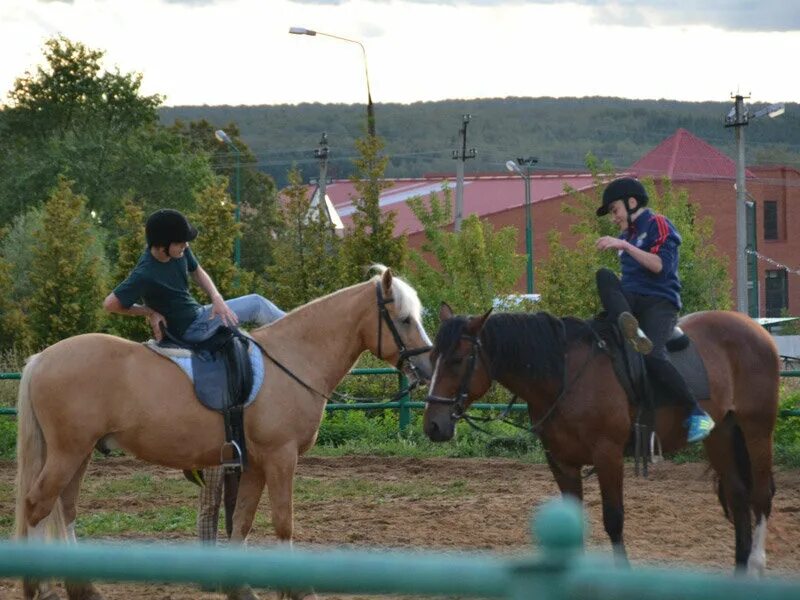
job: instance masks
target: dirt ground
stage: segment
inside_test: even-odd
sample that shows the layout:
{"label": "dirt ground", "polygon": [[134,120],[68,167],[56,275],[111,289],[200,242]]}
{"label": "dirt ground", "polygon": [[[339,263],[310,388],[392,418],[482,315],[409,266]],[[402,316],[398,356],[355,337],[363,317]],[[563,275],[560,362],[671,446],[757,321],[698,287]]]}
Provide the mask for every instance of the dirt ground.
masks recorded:
{"label": "dirt ground", "polygon": [[[324,458],[301,458],[297,476],[323,481],[420,482],[426,485],[462,485],[463,493],[427,496],[411,500],[406,496],[365,497],[295,502],[295,539],[298,546],[325,544],[337,545],[486,550],[519,553],[532,546],[527,524],[532,509],[558,491],[546,466],[501,459],[423,459],[360,457]],[[634,479],[631,471],[627,472],[625,537],[632,564],[661,565],[679,563],[685,566],[727,571],[733,566],[733,529],[723,515],[712,486],[712,476],[703,464],[663,464],[655,466],[648,480]],[[776,471],[777,489],[767,542],[768,570],[772,574],[800,576],[800,471]],[[203,592],[191,586],[99,584],[99,589],[111,600],[139,598],[149,600],[219,600],[223,595]],[[596,477],[586,481],[585,503],[590,523],[590,545],[594,551],[609,552],[609,545],[602,527],[599,491]],[[89,477],[128,477],[134,472],[147,472],[160,477],[180,476],[125,457],[91,465]],[[0,598],[22,598],[18,583],[0,579]],[[13,484],[13,463],[1,463],[0,483]],[[251,536],[252,547],[271,543],[266,531],[255,531]],[[13,514],[13,507],[8,499],[0,501],[0,514]],[[80,504],[82,513],[91,512],[92,505]],[[265,494],[260,510],[269,510]],[[174,536],[170,539],[192,540],[191,536]]]}

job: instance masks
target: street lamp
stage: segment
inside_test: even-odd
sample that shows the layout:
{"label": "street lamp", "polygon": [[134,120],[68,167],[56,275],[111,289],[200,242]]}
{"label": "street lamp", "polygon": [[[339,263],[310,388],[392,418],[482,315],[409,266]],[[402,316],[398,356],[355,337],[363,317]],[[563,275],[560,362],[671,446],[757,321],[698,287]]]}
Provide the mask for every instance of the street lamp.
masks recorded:
{"label": "street lamp", "polygon": [[[220,129],[215,131],[215,135],[216,139],[228,145],[235,153],[236,158],[235,171],[236,175],[235,198],[235,222],[238,224],[240,220],[240,150],[238,149],[224,130]],[[240,237],[237,231],[234,246],[234,263],[238,268],[240,265]]]}
{"label": "street lamp", "polygon": [[[747,195],[745,185],[745,163],[744,128],[750,120],[766,116],[774,118],[784,113],[785,108],[783,104],[773,104],[757,111],[751,115],[744,103],[744,97],[737,93],[734,97],[735,103],[726,117],[725,122],[725,127],[735,127],[738,155],[736,177],[736,274],[737,310],[745,314],[749,314],[747,290],[748,286],[747,265]],[[759,306],[755,306],[755,315],[757,316]]]}
{"label": "street lamp", "polygon": [[[527,266],[527,294],[533,294],[534,290],[533,247],[533,228],[531,208],[530,173],[530,169],[532,165],[538,162],[539,159],[532,157],[526,158],[517,158],[518,161],[510,160],[506,162],[507,171],[514,172],[524,179],[525,183],[526,236]],[[519,164],[526,166],[525,173],[520,169]]]}
{"label": "street lamp", "polygon": [[375,121],[368,74],[366,54],[365,49],[362,43],[356,40],[299,27],[292,27],[288,30],[290,34],[301,35],[315,36],[319,35],[357,44],[361,48],[364,64],[365,73],[368,97],[367,110],[367,129],[370,137],[375,137]]}

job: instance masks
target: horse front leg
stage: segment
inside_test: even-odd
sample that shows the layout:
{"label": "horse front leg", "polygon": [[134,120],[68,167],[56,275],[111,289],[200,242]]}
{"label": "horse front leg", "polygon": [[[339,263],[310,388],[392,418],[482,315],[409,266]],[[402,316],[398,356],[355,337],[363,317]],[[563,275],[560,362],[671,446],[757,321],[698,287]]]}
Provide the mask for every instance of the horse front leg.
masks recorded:
{"label": "horse front leg", "polygon": [[611,541],[617,563],[622,566],[628,566],[628,560],[623,538],[624,515],[623,496],[623,447],[610,441],[598,443],[593,454],[593,461],[597,474],[600,487],[603,511],[603,521],[605,530]]}
{"label": "horse front leg", "polygon": [[[264,471],[257,465],[251,464],[251,466],[243,472],[240,480],[237,500],[233,518],[233,524],[230,542],[234,544],[246,544],[247,537],[251,529],[266,480]],[[259,600],[249,585],[245,585],[238,588],[227,591],[228,600]]]}
{"label": "horse front leg", "polygon": [[[293,446],[287,445],[278,452],[270,455],[270,460],[266,467],[267,485],[270,502],[273,526],[277,537],[281,542],[292,543],[293,529],[293,483],[298,457],[297,449]],[[313,590],[281,590],[281,596],[296,599],[311,597],[316,598]]]}
{"label": "horse front leg", "polygon": [[580,467],[562,464],[556,460],[550,452],[546,452],[546,458],[551,471],[562,495],[565,496],[570,495],[582,503],[583,501],[583,482],[581,474]]}

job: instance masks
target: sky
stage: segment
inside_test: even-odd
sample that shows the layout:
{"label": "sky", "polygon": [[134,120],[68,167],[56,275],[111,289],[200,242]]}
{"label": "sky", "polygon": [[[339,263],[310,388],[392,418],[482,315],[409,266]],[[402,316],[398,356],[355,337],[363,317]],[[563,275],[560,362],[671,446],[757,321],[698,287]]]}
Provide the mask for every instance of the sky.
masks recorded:
{"label": "sky", "polygon": [[[239,105],[366,102],[365,56],[372,99],[375,103],[506,97],[564,97],[613,96],[625,98],[728,101],[735,92],[752,98],[753,102],[800,102],[800,81],[796,67],[800,46],[800,0],[472,0],[0,0],[0,102],[5,103],[16,78],[38,68],[45,40],[58,34],[105,52],[105,67],[143,74],[142,93],[164,95],[166,105]],[[325,36],[289,35],[289,27],[301,27],[357,41],[364,46]]]}

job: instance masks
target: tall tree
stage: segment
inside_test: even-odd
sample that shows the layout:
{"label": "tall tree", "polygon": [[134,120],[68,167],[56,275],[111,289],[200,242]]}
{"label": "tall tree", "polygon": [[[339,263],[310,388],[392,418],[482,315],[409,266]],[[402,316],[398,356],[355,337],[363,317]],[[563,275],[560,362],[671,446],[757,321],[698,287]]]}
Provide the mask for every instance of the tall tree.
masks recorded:
{"label": "tall tree", "polygon": [[38,344],[49,345],[69,336],[98,330],[101,320],[101,303],[106,290],[106,281],[103,257],[97,254],[97,235],[91,217],[86,210],[86,198],[72,191],[70,181],[61,176],[43,209],[42,228],[35,233],[36,245],[34,249],[30,275],[33,286],[33,293],[30,303],[30,320]]}
{"label": "tall tree", "polygon": [[12,294],[13,290],[12,265],[0,255],[0,350],[16,349],[23,354],[28,354],[33,348],[33,338],[27,318],[20,306],[14,299]]}
{"label": "tall tree", "polygon": [[[486,311],[513,291],[524,269],[526,257],[516,253],[517,229],[508,226],[496,232],[490,222],[481,220],[475,215],[471,215],[462,222],[462,230],[457,233],[447,231],[445,227],[452,222],[452,203],[451,190],[444,188],[440,199],[437,194],[431,194],[427,203],[420,197],[408,200],[409,207],[422,224],[426,240],[420,249],[424,252],[411,251],[411,278],[429,315],[437,314],[436,309],[441,301],[446,301],[459,313],[478,313]],[[424,257],[423,252],[435,261],[435,266]],[[503,308],[514,308],[513,302]]]}
{"label": "tall tree", "polygon": [[[573,315],[585,318],[597,313],[601,308],[595,282],[595,272],[602,266],[619,273],[618,257],[612,252],[598,252],[595,247],[596,240],[603,235],[617,236],[619,232],[608,219],[596,217],[595,210],[601,203],[603,187],[599,174],[615,172],[608,162],[601,164],[591,154],[587,160],[587,165],[594,175],[596,186],[589,192],[570,191],[571,202],[564,205],[563,210],[577,218],[571,230],[579,237],[575,248],[568,248],[562,243],[560,233],[553,231],[548,235],[549,257],[538,265],[537,280],[542,299],[540,308],[559,315]],[[675,225],[682,237],[679,274],[683,287],[682,296],[685,313],[710,309],[729,308],[731,282],[727,274],[724,260],[713,245],[713,228],[710,219],[699,218],[685,191],[675,192],[669,180],[661,181],[660,195],[651,180],[643,180],[650,199],[649,206],[669,218]]]}
{"label": "tall tree", "polygon": [[204,189],[198,192],[196,198],[196,212],[189,215],[189,219],[199,231],[198,237],[192,244],[193,250],[204,270],[208,272],[220,292],[226,299],[253,292],[254,274],[241,268],[237,268],[233,260],[234,241],[240,234],[240,224],[235,223],[234,206],[226,190],[228,183],[226,179],[221,177]]}
{"label": "tall tree", "polygon": [[187,123],[177,120],[170,129],[184,139],[188,149],[192,152],[209,155],[215,174],[229,178],[230,197],[236,199],[236,177],[240,177],[241,249],[241,264],[244,269],[260,274],[274,262],[272,242],[278,222],[277,207],[277,192],[274,179],[257,168],[258,160],[244,140],[240,136],[239,127],[234,123],[228,123],[223,129],[239,152],[238,171],[235,151],[215,138],[216,127],[204,119]]}
{"label": "tall tree", "polygon": [[141,75],[107,71],[102,68],[103,53],[60,36],[45,42],[43,66],[18,78],[9,94],[9,103],[0,113],[0,219],[7,220],[32,206],[42,205],[61,173],[74,181],[73,190],[87,197],[87,207],[112,227],[124,193],[131,189],[140,202],[155,199],[148,209],[165,204],[184,209],[192,207],[192,193],[210,179],[211,174],[206,157],[185,152],[181,139],[158,125],[156,109],[162,97],[141,95]]}
{"label": "tall tree", "polygon": [[294,167],[289,173],[289,186],[284,192],[286,200],[280,212],[282,226],[279,231],[275,244],[276,255],[281,259],[268,269],[268,293],[277,304],[287,310],[336,290],[341,284],[340,262],[339,258],[341,242],[328,218],[322,203],[312,206],[299,171]]}
{"label": "tall tree", "polygon": [[404,270],[407,254],[407,239],[405,235],[394,236],[395,213],[391,211],[382,212],[379,202],[381,191],[390,185],[383,179],[388,160],[382,153],[384,145],[382,140],[376,136],[368,135],[355,141],[358,156],[354,162],[357,173],[351,178],[359,197],[354,200],[355,211],[352,217],[353,227],[345,236],[343,242],[343,255],[345,260],[344,275],[346,283],[354,283],[363,280],[367,268],[373,263],[381,263],[400,271]]}
{"label": "tall tree", "polygon": [[[116,239],[118,253],[116,262],[112,271],[112,285],[116,285],[124,280],[136,265],[146,248],[146,241],[144,232],[145,216],[141,207],[129,195],[124,201],[123,210],[116,220],[117,228],[123,233]],[[111,332],[122,337],[137,341],[143,341],[152,337],[152,330],[146,318],[115,314],[110,314],[108,320]]]}

